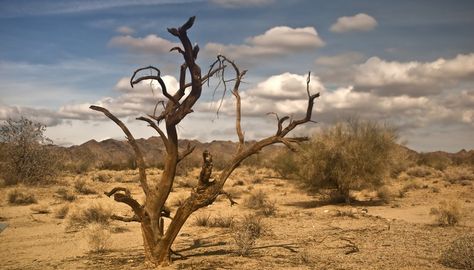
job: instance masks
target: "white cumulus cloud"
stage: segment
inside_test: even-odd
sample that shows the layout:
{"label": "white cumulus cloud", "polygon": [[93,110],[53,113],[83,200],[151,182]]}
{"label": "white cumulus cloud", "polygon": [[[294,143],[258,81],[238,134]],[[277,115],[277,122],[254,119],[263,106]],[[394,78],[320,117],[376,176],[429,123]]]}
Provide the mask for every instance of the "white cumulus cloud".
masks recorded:
{"label": "white cumulus cloud", "polygon": [[353,16],[346,16],[338,18],[336,23],[333,24],[330,28],[331,32],[341,33],[353,31],[369,31],[374,29],[378,24],[376,20],[371,16],[364,13],[360,13]]}

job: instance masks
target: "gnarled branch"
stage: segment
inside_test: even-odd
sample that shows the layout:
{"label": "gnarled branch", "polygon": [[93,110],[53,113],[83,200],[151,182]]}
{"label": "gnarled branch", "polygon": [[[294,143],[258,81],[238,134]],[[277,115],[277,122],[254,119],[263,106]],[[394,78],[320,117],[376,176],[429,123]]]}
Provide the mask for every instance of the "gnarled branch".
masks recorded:
{"label": "gnarled branch", "polygon": [[190,154],[195,150],[195,146],[193,146],[191,147],[190,143],[188,143],[186,149],[179,153],[178,156],[178,162],[179,162],[184,159],[184,158]]}
{"label": "gnarled branch", "polygon": [[144,160],[143,155],[135,139],[129,130],[121,120],[120,120],[106,109],[100,106],[90,105],[90,109],[101,112],[118,125],[122,130],[125,134],[135,153],[136,162],[139,169],[139,176],[140,182],[145,194],[148,195],[149,191],[145,169],[145,164]]}

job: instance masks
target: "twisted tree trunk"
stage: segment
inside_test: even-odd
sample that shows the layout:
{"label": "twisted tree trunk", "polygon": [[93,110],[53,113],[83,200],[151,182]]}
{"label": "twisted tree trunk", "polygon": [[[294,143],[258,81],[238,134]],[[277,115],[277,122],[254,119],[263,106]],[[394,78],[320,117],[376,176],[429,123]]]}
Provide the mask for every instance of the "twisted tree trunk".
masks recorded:
{"label": "twisted tree trunk", "polygon": [[[199,49],[197,45],[193,47],[187,35],[187,31],[192,27],[195,17],[191,18],[179,28],[171,28],[167,31],[180,40],[182,47],[175,47],[170,51],[176,51],[183,56],[184,62],[180,67],[179,88],[174,94],[170,94],[160,75],[160,70],[153,66],[137,69],[130,80],[131,87],[144,80],[157,80],[167,101],[160,115],[153,114],[137,118],[148,123],[160,136],[165,146],[166,152],[164,171],[157,183],[148,183],[143,155],[133,136],[126,126],[107,109],[97,106],[90,106],[91,109],[101,112],[117,124],[124,132],[135,153],[136,164],[139,170],[140,183],[146,198],[143,206],[135,200],[128,189],[121,187],[117,187],[105,193],[109,197],[113,195],[115,201],[127,204],[133,211],[133,217],[112,216],[114,219],[129,222],[140,222],[141,226],[145,253],[147,263],[156,266],[171,264],[172,245],[181,229],[191,214],[201,208],[213,203],[219,195],[226,195],[230,199],[231,205],[235,203],[223,189],[225,182],[235,169],[247,158],[258,152],[266,146],[278,143],[282,143],[294,150],[293,144],[306,140],[308,138],[289,138],[285,137],[297,126],[311,121],[311,117],[314,101],[318,97],[319,93],[311,95],[309,88],[310,78],[309,73],[306,87],[308,102],[306,115],[300,120],[291,120],[284,128],[284,123],[291,118],[287,116],[281,118],[277,117],[277,130],[275,135],[263,139],[250,146],[246,146],[243,132],[241,126],[241,101],[239,91],[240,83],[247,71],[241,71],[235,63],[222,55],[218,55],[216,60],[211,66],[206,75],[202,76],[200,67],[195,62]],[[170,211],[164,206],[172,189],[178,163],[193,151],[194,147],[189,146],[180,152],[178,148],[178,138],[176,127],[188,114],[193,112],[192,108],[200,97],[203,84],[207,82],[214,74],[218,75],[226,90],[228,81],[233,81],[232,93],[236,100],[236,132],[239,140],[239,144],[234,157],[217,177],[215,181],[210,181],[213,167],[212,154],[206,151],[203,154],[203,163],[197,186],[172,217]],[[231,80],[224,79],[224,71],[231,67],[235,74],[235,78]],[[143,70],[155,71],[157,75],[137,76]],[[164,218],[172,219],[165,231]],[[191,82],[187,84],[185,73],[189,71]],[[159,127],[164,121],[165,131]],[[191,88],[187,96],[185,92],[187,88]]]}

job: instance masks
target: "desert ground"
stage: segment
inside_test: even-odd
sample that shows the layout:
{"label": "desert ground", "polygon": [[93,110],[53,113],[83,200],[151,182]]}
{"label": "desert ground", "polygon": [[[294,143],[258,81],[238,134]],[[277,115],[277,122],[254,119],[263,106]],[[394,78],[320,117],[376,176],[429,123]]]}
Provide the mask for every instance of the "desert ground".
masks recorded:
{"label": "desert ground", "polygon": [[[421,178],[404,173],[388,182],[383,201],[373,192],[364,191],[354,194],[359,200],[350,205],[342,203],[332,203],[322,194],[309,193],[294,181],[280,178],[275,172],[269,169],[243,167],[237,169],[226,184],[225,190],[231,194],[238,204],[231,207],[229,201],[224,197],[218,199],[213,205],[198,211],[191,217],[176,239],[173,249],[182,256],[173,256],[174,262],[168,269],[451,269],[442,265],[439,260],[442,253],[455,238],[474,233],[474,188],[472,180],[454,181],[451,175],[457,168],[449,168],[444,172],[432,170]],[[4,187],[0,189],[0,222],[8,225],[0,234],[0,249],[1,269],[145,269],[142,241],[139,223],[115,221],[107,221],[107,232],[110,237],[105,240],[103,251],[98,252],[91,249],[89,225],[82,228],[71,226],[71,217],[75,212],[93,205],[101,205],[105,211],[126,216],[131,214],[127,207],[117,203],[102,193],[116,186],[125,186],[131,190],[134,198],[144,199],[138,183],[137,172],[132,170],[118,171],[89,171],[80,175],[63,175],[56,184],[43,187]],[[257,211],[245,206],[245,201],[256,192],[267,194],[266,200],[274,206],[270,214],[261,216],[264,232],[246,256],[239,255],[230,226],[214,226],[199,224],[201,219],[235,221]],[[442,201],[455,201],[459,207],[462,217],[456,226],[439,226],[431,208],[438,208]],[[197,169],[176,179],[169,206],[173,210],[190,191],[199,173]],[[28,190],[35,195],[37,202],[29,205],[14,205],[8,202],[7,194],[15,190]],[[158,178],[162,171],[152,168],[149,172],[151,178]],[[68,214],[61,214],[61,208],[69,208]],[[67,199],[63,196],[65,192],[76,197]]]}

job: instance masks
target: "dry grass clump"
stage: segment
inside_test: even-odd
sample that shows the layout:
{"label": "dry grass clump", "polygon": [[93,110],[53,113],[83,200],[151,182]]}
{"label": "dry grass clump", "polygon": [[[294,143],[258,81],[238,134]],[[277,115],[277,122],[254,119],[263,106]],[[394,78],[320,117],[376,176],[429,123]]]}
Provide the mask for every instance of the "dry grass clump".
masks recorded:
{"label": "dry grass clump", "polygon": [[246,215],[243,219],[237,222],[232,225],[232,236],[238,248],[237,252],[239,255],[244,256],[249,255],[250,251],[255,244],[256,240],[264,234],[264,229],[261,217],[254,215]]}
{"label": "dry grass clump", "polygon": [[436,223],[441,226],[454,226],[458,224],[461,220],[463,215],[462,216],[462,212],[460,204],[458,201],[444,201],[440,202],[440,206],[437,208],[432,208],[430,212],[430,214],[435,216],[436,218]]}
{"label": "dry grass clump", "polygon": [[81,179],[77,179],[74,183],[74,187],[76,191],[82,194],[87,195],[93,194],[97,194],[97,192],[93,189],[88,186],[90,184],[86,179],[80,178]]}
{"label": "dry grass clump", "polygon": [[450,167],[444,171],[444,176],[446,180],[452,184],[458,183],[462,183],[465,181],[470,181],[474,180],[474,169],[471,167],[459,166],[455,166],[457,167]]}
{"label": "dry grass clump", "polygon": [[67,201],[71,202],[75,200],[76,200],[77,196],[68,189],[64,188],[59,188],[55,193],[57,197],[65,201]]}
{"label": "dry grass clump", "polygon": [[432,168],[425,166],[415,166],[410,168],[406,171],[407,175],[408,175],[412,177],[417,177],[422,178],[430,176],[434,174],[433,168]]}
{"label": "dry grass clump", "polygon": [[51,211],[48,205],[44,204],[39,204],[41,205],[37,205],[30,207],[30,209],[33,213],[38,214],[47,214],[51,213]]}
{"label": "dry grass clump", "polygon": [[392,197],[392,193],[385,185],[377,190],[377,196],[380,201],[387,204],[388,203],[390,203]]}
{"label": "dry grass clump", "polygon": [[76,208],[73,212],[69,214],[68,228],[83,228],[92,223],[97,223],[105,225],[108,225],[110,221],[111,211],[109,208],[107,208],[100,204],[92,204],[87,207],[83,208]]}
{"label": "dry grass clump", "polygon": [[67,215],[69,211],[70,208],[69,204],[65,204],[56,209],[54,214],[55,218],[60,219],[64,219]]}
{"label": "dry grass clump", "polygon": [[93,181],[104,182],[109,182],[112,178],[113,177],[109,174],[105,173],[100,173],[96,174],[93,178]]}
{"label": "dry grass clump", "polygon": [[459,269],[474,269],[474,235],[464,235],[454,240],[446,250],[444,250],[440,258],[440,263],[448,267]]}
{"label": "dry grass clump", "polygon": [[88,226],[86,232],[87,241],[90,248],[90,251],[94,253],[103,253],[109,250],[110,244],[111,233],[110,232],[103,224],[93,223]]}
{"label": "dry grass clump", "polygon": [[265,216],[271,216],[275,215],[277,209],[274,202],[272,202],[268,200],[268,196],[261,190],[257,190],[253,192],[244,200],[243,205],[248,208],[253,209],[259,211],[256,213],[262,214]]}
{"label": "dry grass clump", "polygon": [[422,184],[417,180],[413,179],[409,180],[408,180],[399,191],[399,197],[404,197],[407,191],[414,190],[422,188]]}
{"label": "dry grass clump", "polygon": [[210,215],[201,215],[196,217],[195,221],[195,225],[197,226],[206,227],[210,227],[229,228],[233,224],[234,218],[232,217],[220,216],[213,218],[210,217]]}
{"label": "dry grass clump", "polygon": [[7,196],[7,199],[10,204],[17,205],[27,205],[35,203],[37,203],[37,200],[32,192],[20,190],[21,189],[14,189],[9,192]]}

